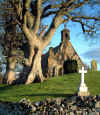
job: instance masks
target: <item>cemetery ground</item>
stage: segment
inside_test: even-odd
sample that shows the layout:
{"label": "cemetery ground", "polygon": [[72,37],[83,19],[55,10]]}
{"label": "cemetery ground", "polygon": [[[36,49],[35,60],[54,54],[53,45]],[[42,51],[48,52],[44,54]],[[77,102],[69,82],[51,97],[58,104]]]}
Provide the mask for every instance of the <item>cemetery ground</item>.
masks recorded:
{"label": "cemetery ground", "polygon": [[[13,85],[9,86],[4,84],[0,84],[0,100],[3,101],[12,101],[17,102],[23,98],[29,99],[33,102],[47,99],[48,98],[55,98],[59,97],[62,98],[66,98],[67,96],[74,95],[77,91],[80,83],[81,75],[78,73],[72,73],[63,76],[55,77],[50,78],[42,83],[36,83],[28,85]],[[91,95],[99,95],[100,93],[100,71],[96,72],[89,72],[86,74],[85,75],[85,82],[88,87],[89,91]]]}

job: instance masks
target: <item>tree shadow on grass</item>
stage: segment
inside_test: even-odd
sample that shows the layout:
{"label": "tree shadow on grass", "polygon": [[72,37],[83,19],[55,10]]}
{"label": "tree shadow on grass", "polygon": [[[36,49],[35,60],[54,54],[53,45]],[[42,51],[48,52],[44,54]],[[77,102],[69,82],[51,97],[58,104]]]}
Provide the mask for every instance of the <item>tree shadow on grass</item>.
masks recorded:
{"label": "tree shadow on grass", "polygon": [[33,94],[21,95],[22,96],[34,97],[37,96],[41,97],[39,96],[46,97],[44,96],[53,97],[70,97],[74,95],[72,94],[66,94],[60,93],[62,94],[58,93],[57,94],[53,93],[55,94],[51,93],[38,93],[37,94]]}
{"label": "tree shadow on grass", "polygon": [[13,85],[4,85],[6,86],[2,85],[0,87],[0,92],[7,90],[12,89]]}

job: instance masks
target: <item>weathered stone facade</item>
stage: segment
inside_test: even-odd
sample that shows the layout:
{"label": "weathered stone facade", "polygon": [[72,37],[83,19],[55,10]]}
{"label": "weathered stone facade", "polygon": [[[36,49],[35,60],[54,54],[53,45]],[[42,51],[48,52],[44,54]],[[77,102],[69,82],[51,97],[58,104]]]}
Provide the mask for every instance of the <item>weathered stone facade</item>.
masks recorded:
{"label": "weathered stone facade", "polygon": [[50,48],[49,50],[50,51],[46,53],[43,57],[45,59],[42,59],[46,61],[44,62],[43,63],[43,68],[45,68],[46,66],[48,74],[47,76],[56,76],[56,75],[58,76],[59,74],[63,74],[70,65],[66,64],[66,61],[70,60],[68,61],[76,60],[77,64],[77,66],[75,72],[79,70],[78,69],[82,67],[83,65],[84,67],[84,65],[80,58],[74,49],[70,41],[69,42],[70,38],[70,31],[68,29],[64,29],[61,33],[61,41],[60,45],[54,48]]}
{"label": "weathered stone facade", "polygon": [[[49,52],[48,63],[48,76],[56,76],[57,75],[58,76],[60,71],[61,71],[63,75],[63,64],[62,60],[60,61],[59,62],[60,58],[57,59],[58,55],[57,57],[58,54],[55,55],[53,51],[53,48],[50,48]],[[58,60],[58,61],[57,62],[57,60]]]}

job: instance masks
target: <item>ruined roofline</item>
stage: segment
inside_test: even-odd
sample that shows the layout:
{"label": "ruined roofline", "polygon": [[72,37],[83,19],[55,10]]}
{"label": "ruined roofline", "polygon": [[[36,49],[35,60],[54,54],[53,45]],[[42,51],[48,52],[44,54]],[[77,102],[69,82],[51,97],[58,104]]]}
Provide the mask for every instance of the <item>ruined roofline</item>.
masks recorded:
{"label": "ruined roofline", "polygon": [[[75,51],[74,47],[72,46],[72,43],[71,45],[73,50],[74,50],[75,53],[79,57],[79,59],[84,67],[85,65],[76,51]],[[71,43],[71,42],[70,42]]]}
{"label": "ruined roofline", "polygon": [[[75,50],[71,42],[70,41],[70,30],[68,29],[67,28],[65,23],[64,28],[61,32],[61,43],[59,44],[63,44],[63,40],[66,39],[68,43],[69,42],[71,44],[72,50],[76,53],[73,55],[77,55],[82,65],[85,66],[83,62],[80,57]],[[67,33],[67,37],[66,35]]]}

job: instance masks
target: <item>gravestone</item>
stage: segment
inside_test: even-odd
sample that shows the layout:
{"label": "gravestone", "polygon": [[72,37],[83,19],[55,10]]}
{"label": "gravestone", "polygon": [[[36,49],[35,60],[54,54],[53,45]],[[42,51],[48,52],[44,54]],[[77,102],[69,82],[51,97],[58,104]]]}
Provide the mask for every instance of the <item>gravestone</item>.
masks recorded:
{"label": "gravestone", "polygon": [[81,73],[81,81],[78,91],[79,89],[78,94],[78,96],[89,96],[88,88],[85,83],[84,80],[84,73],[87,73],[87,70],[84,70],[84,67],[82,67],[82,70],[79,70],[79,73]]}
{"label": "gravestone", "polygon": [[97,61],[96,60],[92,60],[91,65],[91,69],[92,73],[93,71],[97,71]]}

